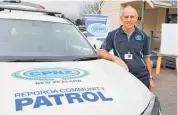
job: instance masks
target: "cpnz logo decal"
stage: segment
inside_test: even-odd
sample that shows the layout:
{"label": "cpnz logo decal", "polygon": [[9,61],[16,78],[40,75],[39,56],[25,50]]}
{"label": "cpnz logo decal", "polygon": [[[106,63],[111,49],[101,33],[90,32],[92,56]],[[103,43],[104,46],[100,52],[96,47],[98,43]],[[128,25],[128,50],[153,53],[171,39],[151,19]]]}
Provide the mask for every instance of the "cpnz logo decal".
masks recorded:
{"label": "cpnz logo decal", "polygon": [[40,69],[31,69],[18,71],[12,74],[13,77],[21,79],[30,80],[51,80],[64,79],[62,80],[71,79],[80,78],[85,76],[89,74],[90,73],[84,70],[78,69],[74,69],[58,68],[42,68]]}
{"label": "cpnz logo decal", "polygon": [[105,24],[100,23],[96,23],[94,24],[90,24],[87,29],[89,33],[93,34],[94,35],[105,35],[106,34],[108,30],[106,26],[105,25]]}

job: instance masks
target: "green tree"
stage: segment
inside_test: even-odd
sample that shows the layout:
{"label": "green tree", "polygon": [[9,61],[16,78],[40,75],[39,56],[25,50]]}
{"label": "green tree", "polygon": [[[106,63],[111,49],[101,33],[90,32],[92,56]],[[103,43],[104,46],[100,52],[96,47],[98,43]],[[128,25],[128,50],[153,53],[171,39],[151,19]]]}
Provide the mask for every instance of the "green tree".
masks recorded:
{"label": "green tree", "polygon": [[81,19],[77,19],[75,22],[76,26],[83,25],[83,21]]}

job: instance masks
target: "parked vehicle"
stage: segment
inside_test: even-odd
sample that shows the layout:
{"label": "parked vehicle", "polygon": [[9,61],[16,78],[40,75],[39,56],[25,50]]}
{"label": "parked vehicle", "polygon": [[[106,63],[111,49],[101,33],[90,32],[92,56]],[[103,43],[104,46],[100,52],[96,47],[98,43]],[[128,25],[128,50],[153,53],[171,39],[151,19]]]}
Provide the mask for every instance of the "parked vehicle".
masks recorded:
{"label": "parked vehicle", "polygon": [[[1,82],[0,86],[2,92],[0,96],[0,101],[2,104],[2,108],[0,111],[0,115],[49,115],[51,114],[56,115],[60,114],[65,115],[161,115],[159,102],[154,94],[147,89],[146,86],[135,77],[120,66],[110,61],[99,59],[97,57],[96,51],[89,42],[77,28],[76,26],[66,19],[54,16],[44,15],[49,13],[60,14],[60,13],[48,11],[44,9],[39,10],[31,9],[26,9],[9,6],[0,6],[1,9],[13,11],[13,10],[25,12],[29,12],[31,13],[11,12],[0,12],[0,56]],[[42,13],[40,15],[36,13]]]}

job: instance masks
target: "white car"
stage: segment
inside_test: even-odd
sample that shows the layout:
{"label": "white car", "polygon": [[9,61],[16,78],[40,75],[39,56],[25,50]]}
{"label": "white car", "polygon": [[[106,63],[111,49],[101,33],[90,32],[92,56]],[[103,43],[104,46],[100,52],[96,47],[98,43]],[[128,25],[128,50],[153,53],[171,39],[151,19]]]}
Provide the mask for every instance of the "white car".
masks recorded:
{"label": "white car", "polygon": [[[159,102],[155,95],[146,88],[138,79],[118,65],[110,61],[97,58],[96,50],[92,47],[88,41],[75,26],[66,20],[58,17],[44,15],[45,10],[41,11],[41,15],[34,13],[25,13],[28,12],[34,12],[34,10],[25,11],[27,12],[0,12],[0,58],[1,80],[0,88],[1,92],[0,98],[1,106],[0,115],[77,115],[161,115],[160,106]],[[0,7],[2,9],[14,9],[10,7]]]}

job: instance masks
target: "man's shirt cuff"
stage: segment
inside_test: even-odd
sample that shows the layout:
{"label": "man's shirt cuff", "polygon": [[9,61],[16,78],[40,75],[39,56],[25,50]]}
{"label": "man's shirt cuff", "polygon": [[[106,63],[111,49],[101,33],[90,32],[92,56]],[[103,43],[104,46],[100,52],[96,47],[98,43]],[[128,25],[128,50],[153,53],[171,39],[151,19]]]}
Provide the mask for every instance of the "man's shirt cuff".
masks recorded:
{"label": "man's shirt cuff", "polygon": [[150,54],[146,55],[143,56],[145,57],[150,57],[152,55]]}

